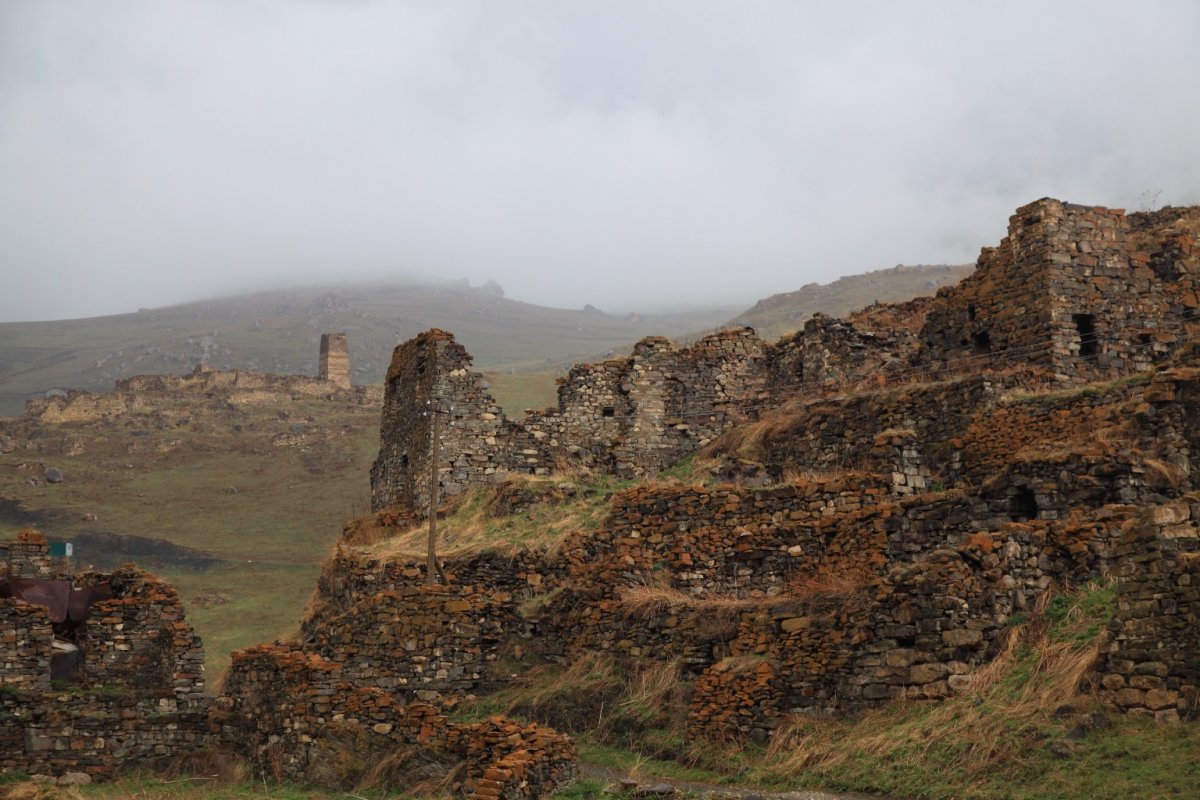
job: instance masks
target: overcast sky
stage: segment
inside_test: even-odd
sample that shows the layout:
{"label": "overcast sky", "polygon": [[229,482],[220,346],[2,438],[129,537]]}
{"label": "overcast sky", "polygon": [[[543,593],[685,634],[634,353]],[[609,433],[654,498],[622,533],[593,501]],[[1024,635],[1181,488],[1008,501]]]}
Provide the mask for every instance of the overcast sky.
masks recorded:
{"label": "overcast sky", "polygon": [[79,2],[0,0],[0,321],[116,313],[245,289],[420,272],[502,284],[510,297],[551,305],[629,310],[684,302],[741,301],[898,263],[964,263],[1001,238],[1014,207],[1046,195],[1109,207],[1200,203],[1200,2],[765,2],[731,1],[372,2],[365,0]]}

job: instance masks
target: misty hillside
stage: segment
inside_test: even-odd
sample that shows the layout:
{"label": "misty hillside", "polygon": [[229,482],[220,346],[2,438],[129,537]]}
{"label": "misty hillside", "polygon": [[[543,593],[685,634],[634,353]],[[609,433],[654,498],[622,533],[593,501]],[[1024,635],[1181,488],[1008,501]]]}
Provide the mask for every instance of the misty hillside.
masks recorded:
{"label": "misty hillside", "polygon": [[[217,369],[241,368],[283,374],[316,374],[320,334],[342,330],[348,334],[353,380],[357,385],[382,382],[394,345],[432,326],[451,330],[474,357],[476,366],[497,376],[494,393],[505,407],[514,410],[553,402],[553,376],[574,363],[628,348],[641,337],[654,334],[681,339],[727,322],[736,309],[722,308],[667,314],[613,315],[588,307],[581,310],[554,309],[507,299],[495,284],[473,288],[462,283],[414,284],[370,287],[317,287],[264,292],[89,319],[0,324],[0,416],[19,413],[28,397],[60,387],[107,391],[117,379],[138,374],[185,373],[203,359]],[[733,320],[754,327],[768,340],[799,328],[815,310],[839,316],[875,301],[902,301],[957,282],[971,267],[920,266],[895,268],[841,278],[827,285],[809,284],[796,291],[765,298]]]}
{"label": "misty hillside", "polygon": [[974,265],[898,265],[892,268],[843,277],[826,285],[810,283],[795,291],[773,295],[759,301],[732,321],[754,327],[762,337],[768,341],[798,330],[813,313],[820,312],[830,316],[841,317],[876,302],[902,302],[916,297],[935,294],[939,288],[954,284],[973,271]]}
{"label": "misty hillside", "polygon": [[348,335],[354,383],[381,383],[394,345],[432,326],[447,328],[470,350],[478,367],[495,370],[555,370],[586,357],[627,346],[649,333],[677,336],[720,324],[735,310],[730,308],[660,315],[610,315],[594,309],[574,310],[546,308],[505,298],[495,284],[479,288],[450,284],[290,289],[239,296],[89,319],[0,324],[0,414],[18,414],[28,396],[55,388],[109,389],[118,378],[137,374],[189,372],[202,358],[217,369],[239,368],[285,374],[316,374],[320,334],[344,330]]}

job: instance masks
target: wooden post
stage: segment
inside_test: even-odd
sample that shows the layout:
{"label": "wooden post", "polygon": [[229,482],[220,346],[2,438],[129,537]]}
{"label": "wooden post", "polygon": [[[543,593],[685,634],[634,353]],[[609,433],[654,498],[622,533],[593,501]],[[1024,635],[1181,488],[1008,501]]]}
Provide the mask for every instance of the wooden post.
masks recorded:
{"label": "wooden post", "polygon": [[437,428],[438,416],[438,410],[431,406],[430,410],[431,420],[431,464],[429,517],[427,563],[427,585],[432,586],[436,584],[435,575],[440,571],[437,561],[436,551],[437,531],[437,512],[439,501],[439,440]]}

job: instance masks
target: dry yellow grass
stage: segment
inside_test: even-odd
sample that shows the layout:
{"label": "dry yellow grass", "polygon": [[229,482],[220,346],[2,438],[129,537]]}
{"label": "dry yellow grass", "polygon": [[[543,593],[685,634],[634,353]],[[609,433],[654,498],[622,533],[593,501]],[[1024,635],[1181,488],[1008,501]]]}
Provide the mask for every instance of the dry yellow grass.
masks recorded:
{"label": "dry yellow grass", "polygon": [[628,617],[645,617],[663,613],[671,609],[685,609],[701,612],[714,618],[735,618],[743,610],[779,602],[780,597],[749,597],[741,598],[725,595],[694,595],[673,588],[652,586],[639,586],[626,589],[621,593],[620,600],[624,614]]}
{"label": "dry yellow grass", "polygon": [[[584,479],[568,473],[548,476],[515,476],[501,484],[476,489],[450,499],[439,518],[439,554],[443,556],[462,556],[485,550],[516,551],[535,547],[555,552],[571,533],[597,529],[606,515],[612,495],[631,484],[601,477]],[[364,541],[377,540],[366,546],[368,554],[380,558],[422,557],[427,544],[427,523],[402,523],[391,529],[364,521],[361,527],[374,533],[362,537]],[[505,507],[506,497],[521,490],[537,495],[538,501],[514,514]],[[571,489],[559,488],[568,483]]]}
{"label": "dry yellow grass", "polygon": [[1095,641],[1053,641],[1042,618],[1036,615],[1034,620],[1011,630],[997,658],[976,672],[971,690],[964,696],[936,704],[923,703],[922,714],[902,714],[905,700],[868,714],[853,724],[807,718],[795,720],[772,740],[770,754],[779,758],[782,772],[798,773],[815,767],[830,768],[852,759],[925,758],[932,750],[940,751],[946,767],[959,770],[969,778],[1016,760],[1027,736],[1047,714],[1064,707],[1081,708],[1092,699],[1082,688],[1093,673],[1098,651]]}

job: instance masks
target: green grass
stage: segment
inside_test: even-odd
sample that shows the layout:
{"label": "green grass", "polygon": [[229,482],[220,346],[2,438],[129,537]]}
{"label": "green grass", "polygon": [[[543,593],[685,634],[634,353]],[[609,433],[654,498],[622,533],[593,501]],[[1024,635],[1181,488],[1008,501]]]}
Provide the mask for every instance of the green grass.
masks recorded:
{"label": "green grass", "polygon": [[557,790],[550,796],[552,800],[598,800],[605,795],[606,785],[600,781],[588,779],[584,779],[568,786]]}
{"label": "green grass", "polygon": [[396,799],[406,796],[390,792],[356,789],[352,792],[324,790],[270,782],[230,781],[183,776],[170,779],[147,775],[125,777],[113,783],[95,784],[82,788],[78,794],[84,798],[96,798],[106,800],[222,800],[238,798],[260,800],[347,800],[352,797],[370,800]]}
{"label": "green grass", "polygon": [[484,373],[491,386],[489,392],[505,412],[506,416],[512,419],[522,419],[525,409],[534,409],[557,406],[557,389],[556,378],[559,373],[556,369],[490,371]]}
{"label": "green grass", "polygon": [[[196,401],[167,402],[155,409],[167,425],[159,428],[155,418],[134,417],[111,424],[52,426],[50,435],[27,439],[37,448],[0,456],[0,497],[15,497],[44,520],[36,525],[48,536],[69,540],[76,535],[102,531],[164,540],[211,554],[222,562],[207,569],[149,567],[177,587],[191,623],[205,642],[207,679],[212,686],[225,670],[231,649],[278,638],[293,629],[314,587],[320,563],[328,555],[345,522],[369,508],[368,468],[378,448],[377,412],[318,400],[303,400],[290,403],[283,419],[274,405],[211,409]],[[29,486],[21,463],[38,461],[61,467],[67,479],[56,485]],[[271,439],[294,425],[303,427],[307,441],[295,447],[274,447]],[[83,454],[63,457],[60,443],[68,438],[84,441]],[[0,521],[0,538],[12,535],[23,523]],[[219,596],[229,602],[203,607],[193,600]],[[77,547],[76,562],[85,567],[89,555],[86,547]],[[178,440],[179,446],[159,447]]]}

